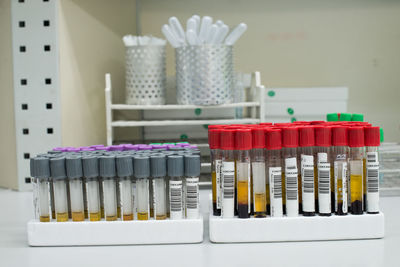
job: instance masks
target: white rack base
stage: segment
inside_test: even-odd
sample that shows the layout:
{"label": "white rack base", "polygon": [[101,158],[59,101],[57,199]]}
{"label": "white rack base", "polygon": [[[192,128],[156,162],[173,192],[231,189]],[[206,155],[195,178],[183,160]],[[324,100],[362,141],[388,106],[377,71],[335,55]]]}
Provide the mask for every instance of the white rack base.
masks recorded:
{"label": "white rack base", "polygon": [[169,220],[127,221],[117,221],[109,222],[105,221],[95,222],[54,222],[42,223],[35,220],[29,221],[27,225],[28,239],[29,246],[75,246],[98,245],[122,245],[145,244],[165,244],[188,243],[199,243],[203,241],[203,219],[201,215],[199,219]]}
{"label": "white rack base", "polygon": [[217,243],[263,242],[305,241],[330,240],[365,239],[384,238],[384,213],[374,214],[337,216],[333,215],[328,217],[319,216],[307,217],[301,216],[297,217],[265,218],[258,218],[240,219],[236,218],[230,219],[222,219],[221,217],[210,215],[209,220],[209,232],[211,241]]}

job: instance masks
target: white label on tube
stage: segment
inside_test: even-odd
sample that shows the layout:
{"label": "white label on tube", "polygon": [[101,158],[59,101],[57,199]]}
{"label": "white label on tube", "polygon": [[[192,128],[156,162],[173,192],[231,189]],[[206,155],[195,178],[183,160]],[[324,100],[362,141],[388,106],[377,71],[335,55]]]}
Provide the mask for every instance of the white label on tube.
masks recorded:
{"label": "white label on tube", "polygon": [[222,202],[221,193],[221,168],[222,164],[221,160],[217,160],[215,161],[216,175],[216,195],[217,199],[216,201],[217,209],[221,209],[221,200]]}
{"label": "white label on tube", "polygon": [[294,217],[298,216],[299,211],[298,202],[298,174],[297,161],[296,157],[291,157],[293,158],[286,158],[285,161],[285,173],[286,201],[286,213],[288,217]]}
{"label": "white label on tube", "polygon": [[157,189],[156,187],[156,183],[155,179],[152,179],[152,183],[153,195],[153,210],[154,218],[156,218],[157,210],[158,212],[157,205],[157,201],[155,201],[159,199],[159,195],[158,197],[156,190]]}
{"label": "white label on tube", "polygon": [[373,162],[373,163],[368,161],[366,165],[367,193],[367,212],[379,212],[379,162]]}
{"label": "white label on tube", "polygon": [[317,156],[318,160],[317,163],[326,162],[328,162],[328,158],[327,153],[318,153]]}
{"label": "white label on tube", "polygon": [[173,219],[183,219],[183,211],[182,207],[183,203],[182,194],[183,194],[182,185],[182,181],[178,181],[170,180],[170,218]]}
{"label": "white label on tube", "polygon": [[330,191],[331,185],[330,180],[331,182],[330,173],[330,163],[326,162],[322,162],[318,163],[318,190],[319,212],[322,213],[331,213],[331,198]]}
{"label": "white label on tube", "polygon": [[348,189],[347,191],[348,186],[349,182],[348,184],[349,179],[348,175],[347,162],[343,162],[342,165],[342,183],[343,193],[342,191],[343,197],[343,213],[347,213],[348,211]]}
{"label": "white label on tube", "polygon": [[234,205],[235,183],[235,169],[234,162],[222,162],[222,172],[221,170],[222,176],[222,199],[221,216],[224,218],[233,218],[234,216]]}
{"label": "white label on tube", "polygon": [[314,161],[313,156],[305,155],[301,155],[301,167],[302,189],[302,202],[303,212],[315,212],[315,205],[314,182]]}
{"label": "white label on tube", "polygon": [[367,152],[367,158],[366,162],[369,163],[378,163],[378,153],[376,152]]}
{"label": "white label on tube", "polygon": [[[347,213],[347,208],[348,210],[347,203],[347,162],[335,161],[334,164],[334,176],[335,198],[335,212]],[[339,208],[338,203],[342,201],[342,209],[340,212]],[[342,186],[339,186],[339,181],[341,181]]]}
{"label": "white label on tube", "polygon": [[198,176],[193,178],[186,178],[186,211],[187,219],[197,219],[199,216],[199,180]]}
{"label": "white label on tube", "polygon": [[282,171],[281,167],[270,167],[269,169],[269,173],[270,195],[270,202],[271,216],[274,217],[282,217],[283,215],[282,191]]}

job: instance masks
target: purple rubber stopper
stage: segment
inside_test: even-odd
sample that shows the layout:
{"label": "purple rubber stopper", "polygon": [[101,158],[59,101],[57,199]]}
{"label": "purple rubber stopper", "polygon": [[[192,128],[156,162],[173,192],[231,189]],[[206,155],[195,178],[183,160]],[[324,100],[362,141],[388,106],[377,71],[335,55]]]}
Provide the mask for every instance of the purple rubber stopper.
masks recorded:
{"label": "purple rubber stopper", "polygon": [[93,148],[82,148],[79,150],[84,151],[95,151],[95,149]]}
{"label": "purple rubber stopper", "polygon": [[152,148],[152,146],[150,145],[139,145],[139,150],[151,150]]}
{"label": "purple rubber stopper", "polygon": [[70,152],[78,152],[81,150],[78,148],[69,148],[65,151]]}
{"label": "purple rubber stopper", "polygon": [[126,144],[128,145],[124,145],[124,150],[138,150],[138,146],[130,144]]}
{"label": "purple rubber stopper", "polygon": [[93,145],[89,147],[94,148],[96,149],[98,147],[104,147],[104,145],[103,144],[99,144],[97,145]]}
{"label": "purple rubber stopper", "polygon": [[188,148],[193,149],[198,149],[198,146],[194,145],[189,145]]}
{"label": "purple rubber stopper", "polygon": [[65,151],[65,148],[61,147],[57,147],[52,149],[54,151]]}
{"label": "purple rubber stopper", "polygon": [[113,146],[109,146],[109,151],[123,151],[123,146],[115,145],[111,145]]}
{"label": "purple rubber stopper", "polygon": [[168,148],[168,146],[166,145],[151,145],[153,149],[157,149]]}

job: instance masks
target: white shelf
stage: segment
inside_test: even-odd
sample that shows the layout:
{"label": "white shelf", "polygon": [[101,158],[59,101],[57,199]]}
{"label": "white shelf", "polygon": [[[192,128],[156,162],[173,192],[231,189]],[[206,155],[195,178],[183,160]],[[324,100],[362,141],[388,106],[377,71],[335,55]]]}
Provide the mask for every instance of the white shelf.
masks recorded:
{"label": "white shelf", "polygon": [[193,125],[216,124],[232,124],[236,123],[241,124],[250,124],[259,123],[260,119],[247,118],[249,119],[232,119],[210,120],[165,120],[143,121],[112,121],[111,124],[112,127],[130,127],[151,126],[163,126],[186,125]]}
{"label": "white shelf", "polygon": [[117,104],[112,104],[111,107],[112,110],[173,110],[194,109],[198,109],[196,108],[205,109],[221,109],[225,108],[246,107],[256,107],[260,106],[260,102],[243,102],[239,103],[236,103],[216,105],[205,106],[193,105],[172,105],[174,104],[166,105],[139,105]]}
{"label": "white shelf", "polygon": [[198,219],[168,220],[128,221],[118,221],[108,222],[106,221],[92,222],[87,221],[83,222],[51,222],[45,223],[32,220],[27,223],[28,240],[29,246],[74,246],[97,245],[120,245],[143,244],[165,244],[188,243],[199,243],[203,241],[203,219],[201,215]]}

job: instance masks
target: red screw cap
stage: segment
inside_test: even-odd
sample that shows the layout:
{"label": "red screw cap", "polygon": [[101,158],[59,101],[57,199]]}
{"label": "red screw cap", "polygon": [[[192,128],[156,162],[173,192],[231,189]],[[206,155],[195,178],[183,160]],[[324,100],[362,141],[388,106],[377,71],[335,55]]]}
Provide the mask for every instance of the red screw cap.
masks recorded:
{"label": "red screw cap", "polygon": [[314,127],[315,135],[315,146],[326,147],[330,147],[332,138],[331,137],[331,127],[323,126],[316,126]]}
{"label": "red screw cap", "polygon": [[266,148],[269,150],[278,150],[282,149],[282,130],[280,129],[275,129],[271,128],[266,130]]}
{"label": "red screw cap", "polygon": [[314,146],[315,144],[314,131],[314,127],[312,126],[303,126],[299,127],[299,143],[300,147],[307,147]]}
{"label": "red screw cap", "polygon": [[252,148],[265,148],[265,128],[260,128],[260,127],[258,128],[253,128],[252,131],[252,142],[253,140]]}
{"label": "red screw cap", "polygon": [[364,134],[365,142],[365,146],[380,146],[380,127],[364,127]]}
{"label": "red screw cap", "polygon": [[332,145],[335,146],[347,146],[348,144],[347,131],[347,127],[343,126],[335,126],[333,127],[332,128]]}
{"label": "red screw cap", "polygon": [[298,127],[291,127],[289,128],[282,128],[282,146],[285,147],[289,148],[298,147],[299,143]]}
{"label": "red screw cap", "polygon": [[250,150],[252,147],[252,130],[250,129],[237,129],[235,132],[235,149],[238,150]]}
{"label": "red screw cap", "polygon": [[235,130],[231,129],[222,129],[220,133],[220,148],[224,150],[234,150],[235,148]]}
{"label": "red screw cap", "polygon": [[214,129],[210,129],[208,132],[208,140],[210,149],[219,149],[220,147],[220,137],[221,129],[216,128]]}
{"label": "red screw cap", "polygon": [[360,127],[356,126],[358,127],[349,127],[348,130],[348,142],[349,147],[363,147],[364,145],[364,131],[363,127]]}

